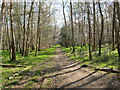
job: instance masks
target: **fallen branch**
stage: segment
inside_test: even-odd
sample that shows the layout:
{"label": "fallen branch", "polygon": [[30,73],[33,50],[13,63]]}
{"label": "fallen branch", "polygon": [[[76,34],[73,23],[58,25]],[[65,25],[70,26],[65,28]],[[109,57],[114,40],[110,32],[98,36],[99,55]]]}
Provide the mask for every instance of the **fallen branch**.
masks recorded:
{"label": "fallen branch", "polygon": [[0,66],[5,67],[27,67],[22,65],[17,65],[5,64],[0,64]]}
{"label": "fallen branch", "polygon": [[120,73],[120,71],[116,69],[110,68],[97,68],[94,70],[98,70],[107,72],[116,73]]}
{"label": "fallen branch", "polygon": [[96,68],[95,66],[89,65],[83,64],[85,65],[80,66],[83,67],[88,67],[93,68],[98,71],[98,70],[101,71],[109,72],[114,73],[120,73],[120,70],[115,69],[111,68]]}

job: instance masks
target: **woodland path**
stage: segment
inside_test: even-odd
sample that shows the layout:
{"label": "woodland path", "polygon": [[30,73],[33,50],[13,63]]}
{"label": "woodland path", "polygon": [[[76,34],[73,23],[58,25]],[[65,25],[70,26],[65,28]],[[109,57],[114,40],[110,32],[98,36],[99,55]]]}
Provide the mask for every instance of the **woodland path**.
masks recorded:
{"label": "woodland path", "polygon": [[[59,48],[56,49],[56,55],[52,58],[55,60],[56,64],[56,69],[53,76],[50,76],[51,79],[52,77],[52,84],[47,86],[49,86],[49,88],[119,88],[120,90],[120,83],[117,78],[117,75],[116,74],[99,71],[99,72],[93,70],[89,68],[80,67],[80,63],[78,62],[76,62],[68,58],[66,54]],[[45,83],[46,84],[47,79],[44,79],[43,83],[43,87]]]}

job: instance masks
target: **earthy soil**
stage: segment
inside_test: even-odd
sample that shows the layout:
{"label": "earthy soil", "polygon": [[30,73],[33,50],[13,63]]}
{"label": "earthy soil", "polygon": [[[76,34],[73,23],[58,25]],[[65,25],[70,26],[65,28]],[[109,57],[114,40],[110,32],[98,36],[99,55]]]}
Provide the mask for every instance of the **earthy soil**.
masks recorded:
{"label": "earthy soil", "polygon": [[[30,87],[35,88],[116,88],[120,89],[120,76],[119,74],[109,73],[101,71],[95,71],[90,68],[86,67],[81,67],[81,66],[80,62],[75,61],[70,59],[61,49],[62,48],[57,48],[56,51],[56,53],[51,60],[49,60],[41,65],[39,65],[36,67],[32,68],[31,72],[24,72],[26,73],[22,79],[15,85],[10,88],[30,88],[26,86],[26,82],[27,84],[30,80],[31,81],[35,83]],[[43,71],[40,70],[40,72],[42,73],[42,77],[41,75],[37,78],[35,79],[33,79],[34,74],[35,74],[34,72],[40,68],[42,67],[45,67]],[[8,88],[10,87],[8,86],[7,86]]]}
{"label": "earthy soil", "polygon": [[66,54],[59,48],[57,48],[56,53],[56,54],[53,59],[56,61],[56,68],[55,72],[54,72],[51,74],[44,76],[45,78],[43,84],[46,84],[47,80],[47,78],[52,78],[52,84],[48,85],[48,88],[119,88],[120,90],[120,80],[119,82],[118,77],[119,75],[117,74],[109,73],[101,71],[95,71],[89,68],[80,67],[80,62],[76,62],[68,58]]}

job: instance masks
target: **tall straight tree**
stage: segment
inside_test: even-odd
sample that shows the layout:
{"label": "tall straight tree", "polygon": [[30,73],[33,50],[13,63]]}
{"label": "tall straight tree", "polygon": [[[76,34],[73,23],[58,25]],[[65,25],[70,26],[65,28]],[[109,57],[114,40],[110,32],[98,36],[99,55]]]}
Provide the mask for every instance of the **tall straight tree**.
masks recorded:
{"label": "tall straight tree", "polygon": [[92,59],[91,50],[91,30],[90,17],[90,8],[89,10],[90,6],[89,8],[89,3],[87,3],[87,7],[88,11],[87,12],[88,18],[89,30],[89,59]]}
{"label": "tall straight tree", "polygon": [[32,13],[34,2],[35,1],[32,1],[29,14],[27,27],[27,34],[26,47],[25,56],[28,56],[29,43],[29,39],[30,31],[30,20]]}
{"label": "tall straight tree", "polygon": [[114,39],[114,34],[115,22],[115,3],[112,4],[114,4],[113,7],[113,17],[112,30],[112,50],[115,50],[115,46]]}
{"label": "tall straight tree", "polygon": [[96,21],[95,23],[96,19],[95,12],[95,2],[93,0],[93,33],[94,31],[93,36],[93,52],[95,50],[96,44],[96,38],[95,40],[96,35],[95,31],[95,27],[96,23],[95,25]]}
{"label": "tall straight tree", "polygon": [[[67,33],[67,25],[65,13],[65,5],[63,0],[62,1],[63,9],[63,13],[65,26],[65,36]],[[66,35],[64,41],[65,39],[64,43],[65,41],[65,45],[67,48],[67,42],[66,44],[67,40],[66,42],[67,38],[66,40],[67,36]]]}
{"label": "tall straight tree", "polygon": [[3,37],[2,33],[5,22],[5,4],[4,0],[3,0],[2,5],[1,13],[2,15],[2,23],[0,23],[1,24],[0,33],[0,49],[2,49],[2,35]]}
{"label": "tall straight tree", "polygon": [[38,53],[38,42],[40,30],[39,31],[40,27],[39,24],[40,26],[40,16],[41,6],[41,2],[39,2],[39,7],[38,16],[37,27],[37,31],[36,44],[36,48],[35,57]]}
{"label": "tall straight tree", "polygon": [[104,21],[102,12],[100,2],[98,2],[99,9],[101,17],[101,29],[99,41],[99,56],[101,56],[101,47],[103,35],[104,25]]}
{"label": "tall straight tree", "polygon": [[119,59],[120,62],[120,39],[119,41],[120,35],[120,9],[119,2],[118,1],[113,3],[115,3],[116,11],[117,11],[118,23],[119,23],[118,28],[116,25],[116,36],[117,38],[116,37],[117,47]]}
{"label": "tall straight tree", "polygon": [[10,23],[11,35],[11,39],[12,37],[11,42],[12,54],[12,56],[10,62],[13,61],[17,60],[16,59],[16,53],[15,40],[14,32],[13,27],[13,23],[12,10],[12,0],[10,3]]}
{"label": "tall straight tree", "polygon": [[71,0],[70,1],[70,9],[71,19],[71,23],[72,35],[72,46],[73,48],[72,53],[76,52],[75,51],[75,47],[74,34],[74,30],[73,25],[73,21],[72,8],[72,4]]}
{"label": "tall straight tree", "polygon": [[26,31],[26,19],[25,21],[26,15],[26,1],[24,1],[24,21],[23,25],[24,23],[23,27],[24,31],[23,32],[23,47],[21,48],[23,48],[22,52],[22,56],[26,55],[25,54],[25,40],[26,36],[25,38],[26,34],[25,35]]}

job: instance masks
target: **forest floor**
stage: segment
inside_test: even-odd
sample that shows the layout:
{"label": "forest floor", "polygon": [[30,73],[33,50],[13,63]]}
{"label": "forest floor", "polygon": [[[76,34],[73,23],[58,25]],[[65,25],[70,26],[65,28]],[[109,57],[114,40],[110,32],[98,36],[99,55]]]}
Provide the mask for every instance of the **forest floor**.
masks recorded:
{"label": "forest floor", "polygon": [[55,47],[56,49],[55,53],[52,56],[52,57],[40,64],[39,63],[35,66],[30,69],[31,70],[25,71],[16,76],[11,78],[9,77],[6,84],[5,83],[4,88],[120,88],[120,82],[118,78],[119,77],[120,77],[118,74],[113,73],[109,73],[101,71],[96,71],[90,68],[86,67],[81,67],[81,63],[80,61],[76,61],[69,58],[65,52],[59,47]]}
{"label": "forest floor", "polygon": [[89,68],[84,68],[80,67],[80,62],[76,62],[68,58],[66,54],[59,48],[57,48],[56,53],[56,54],[53,59],[54,59],[56,63],[56,68],[55,66],[56,71],[57,72],[55,72],[49,76],[46,77],[49,77],[51,77],[52,83],[53,84],[49,84],[49,83],[50,78],[49,79],[49,80],[47,79],[48,78],[44,79],[44,81],[42,85],[43,89],[44,87],[51,88],[120,88],[120,83],[118,79],[118,75],[111,73],[104,72],[100,71],[95,71]]}

